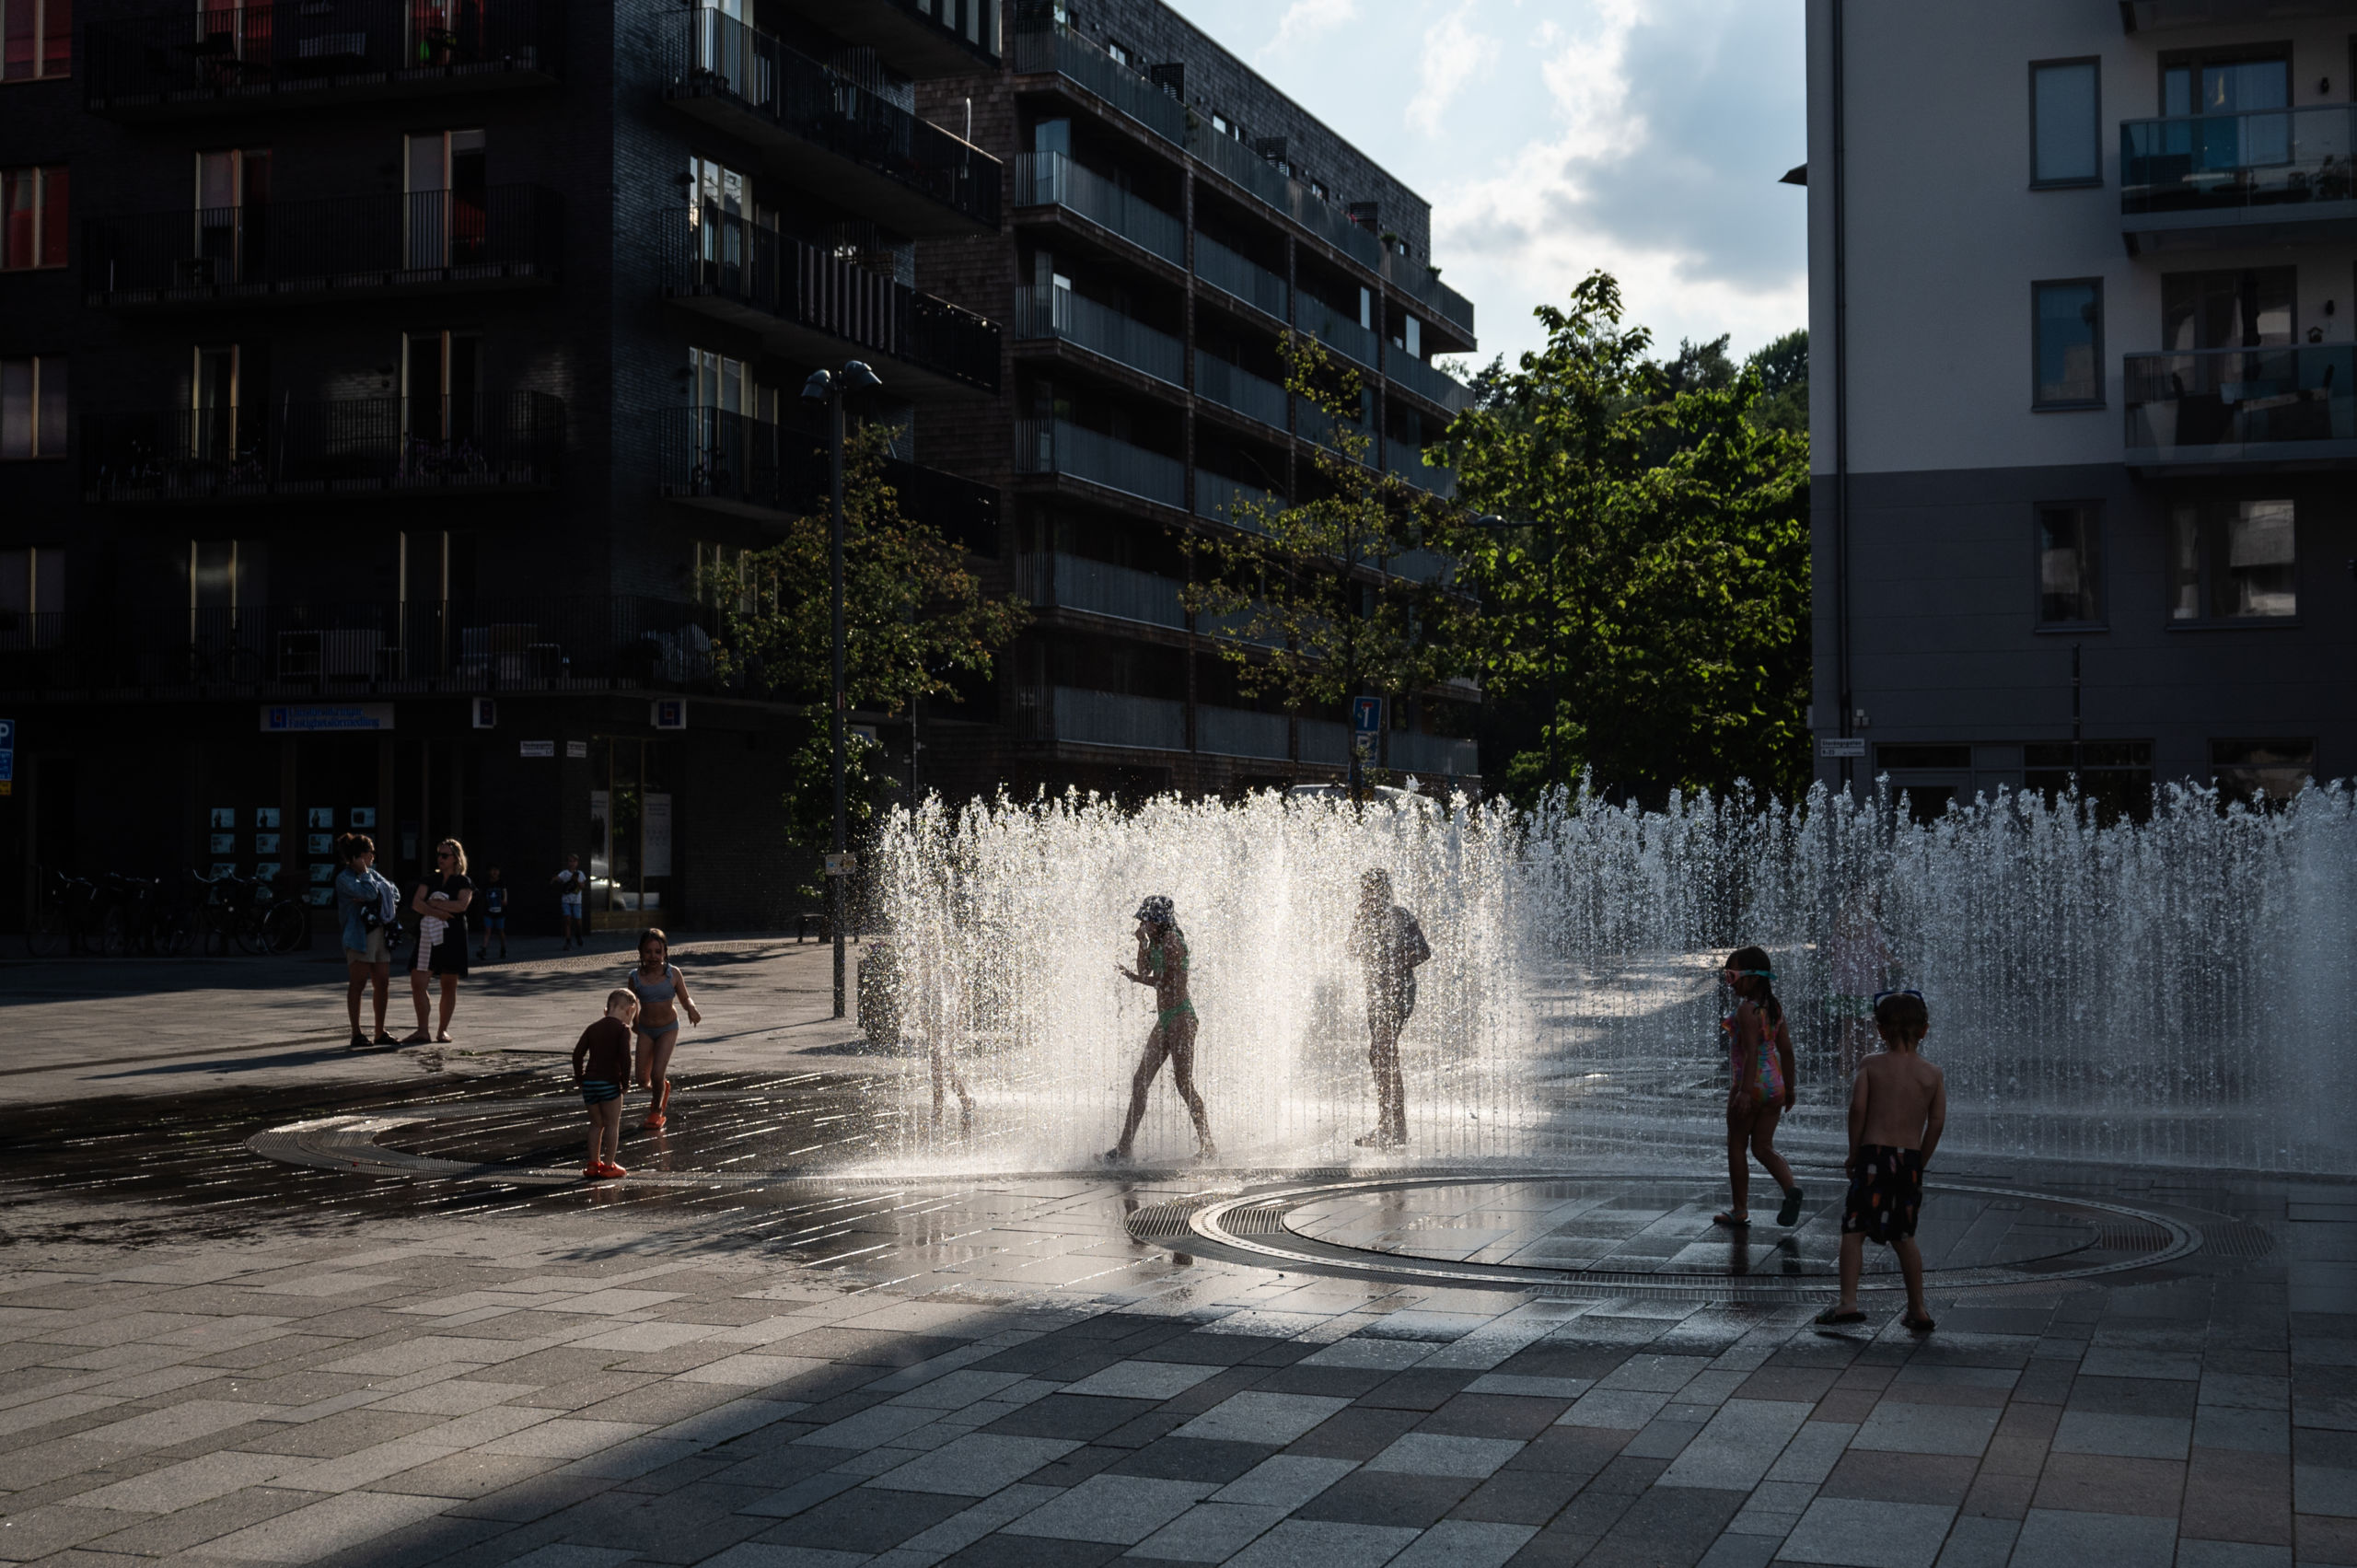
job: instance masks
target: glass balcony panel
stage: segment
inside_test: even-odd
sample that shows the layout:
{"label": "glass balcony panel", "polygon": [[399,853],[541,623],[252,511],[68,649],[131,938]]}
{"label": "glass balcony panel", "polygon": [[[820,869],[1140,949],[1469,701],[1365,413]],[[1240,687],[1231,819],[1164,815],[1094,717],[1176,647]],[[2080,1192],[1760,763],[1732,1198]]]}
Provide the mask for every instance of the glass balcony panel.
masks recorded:
{"label": "glass balcony panel", "polygon": [[2357,106],[2341,104],[2123,122],[2120,128],[2121,209],[2123,215],[2233,212],[2258,207],[2297,207],[2357,200]]}
{"label": "glass balcony panel", "polygon": [[1062,153],[1018,154],[1015,174],[1016,205],[1059,205],[1175,265],[1184,265],[1185,243],[1181,221]]}
{"label": "glass balcony panel", "polygon": [[1196,354],[1196,392],[1207,401],[1250,417],[1280,433],[1286,429],[1287,394],[1281,386],[1199,349]]}
{"label": "glass balcony panel", "polygon": [[1062,474],[1163,505],[1181,508],[1185,505],[1184,466],[1178,460],[1063,420],[1028,419],[1016,421],[1016,447],[1015,468],[1017,473]]}
{"label": "glass balcony panel", "polygon": [[1019,291],[1016,297],[1014,330],[1018,339],[1059,338],[1174,386],[1183,386],[1184,352],[1178,340],[1071,289],[1052,288]]}
{"label": "glass balcony panel", "polygon": [[2319,345],[2127,355],[2122,368],[2128,461],[2138,464],[2307,462],[2357,459],[2357,346]]}

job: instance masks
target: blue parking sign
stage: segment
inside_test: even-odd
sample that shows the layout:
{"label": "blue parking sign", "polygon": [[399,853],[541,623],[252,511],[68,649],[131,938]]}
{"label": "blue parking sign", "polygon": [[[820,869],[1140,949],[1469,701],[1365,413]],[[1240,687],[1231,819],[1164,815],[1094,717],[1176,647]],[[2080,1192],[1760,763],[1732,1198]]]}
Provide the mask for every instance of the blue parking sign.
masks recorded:
{"label": "blue parking sign", "polygon": [[1376,696],[1360,696],[1353,699],[1353,726],[1355,733],[1362,735],[1376,735],[1382,729],[1384,700]]}

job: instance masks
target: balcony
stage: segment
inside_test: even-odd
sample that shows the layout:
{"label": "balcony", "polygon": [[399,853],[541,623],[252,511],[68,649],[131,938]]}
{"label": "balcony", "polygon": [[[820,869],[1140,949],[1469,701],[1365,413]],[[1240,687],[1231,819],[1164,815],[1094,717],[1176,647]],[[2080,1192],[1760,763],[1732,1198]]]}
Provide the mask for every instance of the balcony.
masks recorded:
{"label": "balcony", "polygon": [[2238,113],[2127,121],[2120,127],[2122,229],[2132,252],[2162,249],[2270,244],[2357,236],[2357,106],[2341,104]]}
{"label": "balcony", "polygon": [[1024,739],[1169,751],[1185,750],[1185,704],[1178,701],[1064,687],[1017,691],[1017,732]]}
{"label": "balcony", "polygon": [[2142,469],[2182,471],[2192,465],[2223,468],[2343,466],[2357,459],[2357,347],[2340,345],[2238,349],[2127,355],[2123,364],[2126,461]]}
{"label": "balcony", "polygon": [[2125,33],[2219,25],[2311,18],[2338,14],[2340,8],[2333,0],[2121,0],[2119,9]]}
{"label": "balcony", "polygon": [[1278,322],[1289,321],[1289,290],[1285,280],[1198,231],[1195,237],[1194,273],[1198,278]]}
{"label": "balcony", "polygon": [[1470,389],[1437,368],[1407,354],[1403,349],[1395,349],[1387,357],[1387,373],[1395,385],[1452,416],[1463,411],[1471,401]]}
{"label": "balcony", "polygon": [[383,601],[189,610],[184,604],[159,614],[121,610],[43,613],[32,636],[0,635],[0,692],[80,698],[239,695],[265,699],[344,699],[424,693],[714,689],[708,606],[644,598],[618,596]]}
{"label": "balcony", "polygon": [[1454,495],[1455,478],[1453,470],[1444,466],[1426,466],[1423,449],[1409,443],[1387,440],[1385,445],[1386,469],[1387,472],[1433,495],[1446,498]]}
{"label": "balcony", "polygon": [[680,308],[752,331],[772,351],[804,363],[837,361],[850,349],[889,357],[877,365],[890,389],[900,394],[995,393],[1000,387],[1001,331],[997,324],[794,237],[716,212],[679,211],[664,216],[665,292]]}
{"label": "balcony", "polygon": [[[767,523],[817,514],[829,505],[832,476],[824,436],[815,427],[761,421],[750,415],[709,408],[673,408],[658,415],[663,494],[681,503]],[[992,552],[997,547],[997,491],[895,456],[883,465],[904,515],[925,523],[964,548]]]}
{"label": "balcony", "polygon": [[1182,509],[1185,505],[1184,467],[1178,460],[1062,420],[1019,419],[1016,423],[1016,474],[1058,475],[1085,482],[1159,505]]}
{"label": "balcony", "polygon": [[1188,620],[1181,600],[1183,585],[1176,580],[1132,568],[1059,552],[1028,556],[1017,572],[1023,593],[1033,604],[1077,610],[1135,623],[1184,630]]}
{"label": "balcony", "polygon": [[1187,110],[1175,97],[1058,23],[1038,28],[1018,28],[1011,32],[1010,62],[1016,75],[1058,75],[1097,97],[1165,141],[1183,145],[1187,137]]}
{"label": "balcony", "polygon": [[1194,515],[1237,527],[1247,531],[1261,532],[1257,517],[1249,508],[1271,505],[1282,510],[1286,501],[1281,493],[1257,487],[1201,468],[1195,470]]}
{"label": "balcony", "polygon": [[1206,125],[1198,125],[1187,137],[1187,146],[1203,163],[1234,182],[1273,211],[1294,222],[1371,272],[1381,273],[1387,250],[1377,238],[1287,175],[1283,168]]}
{"label": "balcony", "polygon": [[487,398],[398,398],[273,403],[264,412],[179,410],[87,417],[81,434],[87,501],[116,504],[238,502],[274,499],[529,491],[553,487],[564,442],[564,405],[552,395],[513,392]]}
{"label": "balcony", "polygon": [[1394,730],[1387,737],[1387,766],[1393,772],[1416,774],[1426,779],[1434,776],[1459,777],[1480,774],[1479,747],[1475,741]]}
{"label": "balcony", "polygon": [[828,200],[900,233],[919,238],[996,232],[999,218],[1002,167],[995,158],[781,41],[714,9],[695,8],[678,16],[669,36],[666,98],[682,111],[764,149],[773,168]]}
{"label": "balcony", "polygon": [[[1341,421],[1317,403],[1297,396],[1294,398],[1295,428],[1302,437],[1341,456],[1346,456],[1364,466],[1372,466],[1379,455],[1373,424],[1373,393],[1363,389],[1360,395],[1362,412],[1357,422]],[[1345,452],[1343,438],[1345,431],[1355,439],[1356,452]]]}
{"label": "balcony", "polygon": [[1057,206],[1177,267],[1185,265],[1185,240],[1182,221],[1062,154],[1019,154],[1015,162],[1016,206]]}
{"label": "balcony", "polygon": [[300,4],[184,6],[156,15],[90,24],[86,30],[86,103],[90,111],[125,120],[144,119],[543,87],[556,82],[564,7],[556,0],[501,0],[488,6],[473,0],[300,0]]}
{"label": "balcony", "polygon": [[1442,322],[1461,333],[1469,347],[1475,337],[1475,310],[1471,302],[1441,282],[1435,271],[1424,262],[1387,248],[1383,251],[1380,270],[1387,282],[1416,300]]}
{"label": "balcony", "polygon": [[999,48],[997,0],[783,0],[786,10],[851,43],[873,49],[881,61],[904,75],[918,79],[974,74],[996,65]]}
{"label": "balcony", "polygon": [[552,285],[563,256],[562,200],[554,191],[517,184],[475,191],[370,194],[316,201],[94,218],[86,226],[83,266],[87,304],[122,308],[201,307]]}
{"label": "balcony", "polygon": [[1197,708],[1197,751],[1212,754],[1267,760],[1288,760],[1291,753],[1289,721],[1284,714],[1205,706]]}
{"label": "balcony", "polygon": [[1184,351],[1178,340],[1068,288],[1019,290],[1015,298],[1013,331],[1018,341],[1061,340],[1174,387],[1183,387]]}
{"label": "balcony", "polygon": [[1369,371],[1378,366],[1379,341],[1375,332],[1321,301],[1306,297],[1301,299],[1302,318],[1299,324],[1330,350]]}
{"label": "balcony", "polygon": [[1286,432],[1287,395],[1283,388],[1199,349],[1196,354],[1196,392],[1201,399],[1248,417],[1280,434]]}

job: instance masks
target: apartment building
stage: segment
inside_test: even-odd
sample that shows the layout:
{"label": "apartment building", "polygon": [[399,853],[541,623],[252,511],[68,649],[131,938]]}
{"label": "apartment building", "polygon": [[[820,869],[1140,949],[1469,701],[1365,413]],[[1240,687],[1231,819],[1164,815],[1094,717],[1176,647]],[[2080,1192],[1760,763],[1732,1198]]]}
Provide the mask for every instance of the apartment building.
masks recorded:
{"label": "apartment building", "polygon": [[[1473,305],[1440,280],[1425,201],[1158,0],[1030,0],[1010,8],[1001,58],[993,69],[919,82],[919,111],[959,130],[1007,168],[1006,221],[995,236],[927,238],[918,248],[923,285],[1005,325],[1004,397],[930,412],[918,429],[929,459],[1002,486],[1006,498],[991,579],[1033,602],[1038,613],[994,691],[928,706],[923,752],[929,777],[973,787],[1215,791],[1341,776],[1350,742],[1341,711],[1285,714],[1273,701],[1247,698],[1206,627],[1183,609],[1186,533],[1226,528],[1237,498],[1305,497],[1318,482],[1313,444],[1336,440],[1324,416],[1288,395],[1277,345],[1288,331],[1312,335],[1363,377],[1367,459],[1444,494],[1451,477],[1422,459],[1467,393],[1434,360],[1475,349]],[[1396,707],[1381,761],[1435,784],[1477,773],[1470,686]]]}
{"label": "apartment building", "polygon": [[[996,68],[997,8],[982,0],[785,0],[692,8],[646,0],[287,0],[275,4],[6,0],[0,125],[0,716],[14,720],[15,773],[0,812],[0,911],[11,915],[35,868],[265,874],[322,904],[335,832],[372,830],[388,872],[413,874],[447,833],[517,888],[519,930],[554,923],[541,889],[568,852],[589,861],[599,923],[738,926],[781,921],[791,900],[779,796],[802,714],[715,673],[698,565],[765,542],[822,494],[824,469],[798,391],[810,370],[864,358],[884,381],[864,412],[895,428],[896,475],[910,504],[958,538],[996,540],[996,492],[922,461],[915,429],[931,410],[1002,395],[1002,323],[917,288],[917,247],[942,236],[1002,232],[1004,167],[916,106],[929,79]],[[878,726],[907,766],[907,726]]]}
{"label": "apartment building", "polygon": [[1887,773],[1924,809],[1999,788],[2083,788],[2135,808],[2156,783],[2195,779],[2244,795],[2357,772],[2357,674],[2351,632],[2357,548],[2350,483],[2357,441],[2357,6],[2298,0],[1997,0],[1969,8],[1810,2],[1808,146],[1818,776],[1833,783]]}

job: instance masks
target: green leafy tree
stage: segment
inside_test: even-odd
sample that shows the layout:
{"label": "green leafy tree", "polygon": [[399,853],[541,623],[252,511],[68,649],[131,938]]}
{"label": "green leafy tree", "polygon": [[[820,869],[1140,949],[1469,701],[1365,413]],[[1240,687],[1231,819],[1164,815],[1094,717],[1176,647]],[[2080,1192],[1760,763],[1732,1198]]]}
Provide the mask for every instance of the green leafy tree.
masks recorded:
{"label": "green leafy tree", "polygon": [[[822,905],[826,895],[823,863],[817,858],[832,844],[832,747],[828,726],[816,725],[790,759],[786,804],[788,842],[810,855],[810,871],[797,886],[797,893],[814,905]],[[907,802],[906,782],[895,775],[881,742],[856,733],[846,733],[845,787],[847,839],[854,847],[867,846],[879,819],[894,806]]]}
{"label": "green leafy tree", "polygon": [[1777,339],[1752,354],[1746,365],[1759,374],[1763,396],[1750,416],[1765,428],[1806,437],[1808,430],[1808,334],[1806,329],[1800,329]]}
{"label": "green leafy tree", "polygon": [[1315,494],[1234,504],[1234,535],[1189,535],[1181,542],[1194,563],[1184,601],[1208,626],[1245,695],[1273,694],[1289,714],[1340,708],[1357,694],[1381,695],[1395,703],[1413,701],[1468,668],[1474,606],[1450,581],[1446,562],[1432,550],[1457,508],[1403,479],[1368,466],[1376,438],[1363,424],[1364,389],[1358,372],[1329,359],[1315,339],[1291,333],[1283,344],[1288,389],[1308,405],[1305,417],[1321,438],[1312,459]]}
{"label": "green leafy tree", "polygon": [[1446,543],[1480,600],[1485,693],[1538,708],[1538,742],[1514,758],[1507,784],[1519,795],[1590,772],[1601,785],[1653,796],[1676,788],[1728,788],[1738,779],[1786,792],[1803,785],[1807,767],[1802,715],[1807,683],[1807,461],[1803,441],[1753,423],[1763,378],[1751,366],[1723,386],[1691,385],[1665,395],[1646,330],[1625,324],[1618,282],[1599,271],[1576,287],[1568,309],[1538,308],[1549,339],[1452,424],[1446,443],[1465,504],[1515,526],[1457,528]]}

